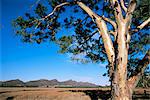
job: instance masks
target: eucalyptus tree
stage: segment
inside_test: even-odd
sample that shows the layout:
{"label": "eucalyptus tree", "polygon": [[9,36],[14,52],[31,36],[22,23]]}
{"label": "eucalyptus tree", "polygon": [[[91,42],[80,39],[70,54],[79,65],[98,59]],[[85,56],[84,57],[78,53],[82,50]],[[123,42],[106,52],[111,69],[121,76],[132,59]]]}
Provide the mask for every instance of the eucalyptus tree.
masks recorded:
{"label": "eucalyptus tree", "polygon": [[[131,100],[133,91],[144,72],[146,68],[150,62],[150,53],[149,42],[150,44],[149,25],[150,20],[149,13],[149,0],[94,0],[38,0],[33,8],[33,12],[27,13],[22,17],[20,16],[13,21],[13,26],[14,24],[16,30],[16,34],[20,35],[24,42],[34,43],[35,42],[39,44],[46,41],[50,41],[55,43],[60,46],[60,53],[68,53],[72,54],[72,59],[81,61],[85,63],[92,62],[94,63],[107,62],[108,76],[110,77],[111,85],[111,99],[116,100]],[[82,57],[77,57],[82,55]]]}

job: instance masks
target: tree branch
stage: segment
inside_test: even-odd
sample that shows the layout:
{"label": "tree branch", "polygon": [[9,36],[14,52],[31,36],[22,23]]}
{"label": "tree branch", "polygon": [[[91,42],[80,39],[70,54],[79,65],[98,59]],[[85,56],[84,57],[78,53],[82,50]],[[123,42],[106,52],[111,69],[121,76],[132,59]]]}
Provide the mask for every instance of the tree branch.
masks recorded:
{"label": "tree branch", "polygon": [[124,0],[120,0],[121,6],[125,12],[127,12],[127,8],[125,6]]}
{"label": "tree branch", "polygon": [[116,31],[117,27],[116,23],[112,20],[103,16],[101,16],[103,20],[104,20],[108,22],[113,26]]}
{"label": "tree branch", "polygon": [[[130,0],[127,11],[125,19],[125,23],[126,23],[127,30],[129,30],[131,25],[133,13],[136,7],[137,3],[137,1],[135,0]],[[130,40],[130,36],[131,38],[130,34],[127,34],[127,41],[129,44]]]}
{"label": "tree branch", "polygon": [[95,13],[87,6],[81,2],[77,2],[78,5],[91,17],[94,21],[95,23],[96,21],[97,26],[99,30],[99,31],[101,34],[103,41],[107,56],[110,63],[113,63],[114,61],[114,59],[115,57],[113,44],[109,34],[108,35],[108,31],[107,26],[105,22],[102,18],[102,17],[99,16]]}
{"label": "tree branch", "polygon": [[78,5],[91,17],[94,22],[95,22],[95,19],[99,16],[97,14],[93,12],[90,8],[81,2],[77,2]]}
{"label": "tree branch", "polygon": [[143,29],[146,25],[150,23],[150,17],[140,25],[136,28],[140,29]]}
{"label": "tree branch", "polygon": [[112,77],[114,69],[114,65],[115,57],[114,49],[112,41],[110,37],[110,33],[109,35],[108,32],[107,26],[105,22],[102,17],[99,16],[95,13],[87,6],[81,2],[77,2],[78,5],[90,16],[97,25],[99,33],[101,34],[104,45],[104,46],[107,56],[110,66],[110,70],[109,74],[111,78]]}
{"label": "tree branch", "polygon": [[114,37],[116,41],[116,38],[117,32],[115,31],[109,31],[109,34],[112,34]]}
{"label": "tree branch", "polygon": [[142,29],[147,25],[150,23],[150,16],[148,19],[144,21],[141,25],[137,26],[138,27],[130,31],[131,34],[135,32],[137,32]]}
{"label": "tree branch", "polygon": [[114,58],[113,58],[115,54],[114,55],[114,50],[112,41],[109,34],[108,35],[108,30],[105,22],[103,21],[105,20],[103,20],[99,18],[99,19],[96,20],[96,23],[98,27],[102,37],[104,45],[108,58],[108,59],[110,63],[113,62]]}
{"label": "tree branch", "polygon": [[134,11],[136,7],[137,3],[137,1],[135,0],[130,0],[127,11],[128,14],[132,14]]}
{"label": "tree branch", "polygon": [[111,4],[114,9],[114,12],[117,24],[120,25],[120,23],[124,22],[123,21],[123,17],[121,8],[119,3],[118,0],[110,0]]}
{"label": "tree branch", "polygon": [[39,22],[38,21],[44,20],[54,14],[55,11],[59,8],[65,5],[71,4],[69,2],[66,2],[62,3],[56,6],[51,13],[50,13],[46,16],[40,19],[37,19],[32,22],[32,23],[37,22],[39,23],[37,25],[35,28],[35,29],[39,26],[41,22]]}
{"label": "tree branch", "polygon": [[132,19],[132,15],[135,9],[137,4],[136,0],[130,0],[128,7],[126,16],[126,20],[128,20],[128,21]]}
{"label": "tree branch", "polygon": [[150,64],[150,49],[149,49],[144,57],[139,63],[134,72],[131,74],[129,79],[128,80],[128,86],[133,89],[135,88],[143,74],[144,74],[144,72],[148,64]]}
{"label": "tree branch", "polygon": [[56,8],[60,8],[62,6],[70,4],[69,2],[66,2],[62,3],[56,6],[53,10],[53,11],[43,18],[40,20],[43,20],[54,14],[54,12],[58,9]]}
{"label": "tree branch", "polygon": [[83,44],[85,43],[92,38],[98,31],[99,30],[94,30],[96,31],[92,32],[92,34],[87,37],[84,42],[80,43]]}

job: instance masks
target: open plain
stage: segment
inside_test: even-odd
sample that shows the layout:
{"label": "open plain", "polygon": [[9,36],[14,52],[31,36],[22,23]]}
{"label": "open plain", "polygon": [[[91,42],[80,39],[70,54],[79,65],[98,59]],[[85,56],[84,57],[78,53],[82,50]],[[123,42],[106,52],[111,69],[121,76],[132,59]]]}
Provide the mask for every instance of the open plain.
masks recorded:
{"label": "open plain", "polygon": [[[108,88],[21,88],[15,87],[17,88],[12,87],[14,88],[0,88],[0,100],[108,100],[110,96],[110,89]],[[133,98],[133,100],[150,100],[150,89],[144,89],[138,88],[140,89],[136,89]]]}

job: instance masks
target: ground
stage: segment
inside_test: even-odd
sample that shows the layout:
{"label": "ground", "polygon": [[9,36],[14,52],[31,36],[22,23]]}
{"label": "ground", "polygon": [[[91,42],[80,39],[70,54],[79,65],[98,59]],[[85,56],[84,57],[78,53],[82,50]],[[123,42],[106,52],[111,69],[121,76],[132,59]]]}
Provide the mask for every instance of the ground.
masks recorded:
{"label": "ground", "polygon": [[[110,89],[108,88],[0,88],[0,100],[102,100],[107,100],[110,96]],[[143,89],[139,88],[141,89],[136,89],[134,95],[134,99],[137,100],[150,100],[150,89]]]}

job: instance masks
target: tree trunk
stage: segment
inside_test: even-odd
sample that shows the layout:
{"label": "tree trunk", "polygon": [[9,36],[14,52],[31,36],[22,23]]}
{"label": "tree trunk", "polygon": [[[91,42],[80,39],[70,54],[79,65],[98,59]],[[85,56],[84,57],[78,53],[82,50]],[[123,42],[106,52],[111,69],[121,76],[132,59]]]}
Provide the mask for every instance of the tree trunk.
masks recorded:
{"label": "tree trunk", "polygon": [[114,88],[115,88],[115,91],[113,95],[112,93],[112,100],[132,100],[132,91],[131,93],[128,87],[120,87],[116,85]]}
{"label": "tree trunk", "polygon": [[127,36],[128,32],[126,23],[122,22],[121,22],[119,26],[118,24],[118,28],[117,32],[118,30],[117,42],[118,46],[116,54],[117,56],[115,63],[115,67],[114,74],[112,82],[112,88],[113,86],[112,95],[112,99],[115,100],[131,100],[132,98],[132,90],[128,87],[127,80],[127,70],[128,54],[128,49]]}
{"label": "tree trunk", "polygon": [[[98,15],[94,12],[87,6],[83,3],[78,1],[77,3],[92,19],[96,24],[99,32],[102,37],[102,38],[104,45],[104,46],[110,67],[109,75],[111,79],[112,84],[112,98],[110,99],[117,100],[131,100],[132,98],[132,92],[136,85],[135,83],[139,81],[137,80],[140,78],[139,74],[141,73],[137,73],[138,76],[134,76],[129,79],[127,79],[127,70],[128,54],[128,50],[129,46],[128,44],[130,40],[130,35],[128,32],[128,31],[130,28],[132,20],[132,16],[134,9],[135,11],[136,4],[135,0],[130,0],[128,8],[125,7],[123,3],[124,3],[123,0],[119,1],[120,0],[110,0],[112,6],[114,11],[115,19],[116,22],[104,17],[105,16],[100,16]],[[105,21],[106,21],[112,25],[114,29],[113,35],[115,39],[115,48],[114,46],[107,28],[107,25]],[[150,22],[150,17],[148,20],[139,26],[138,25],[138,29],[142,29],[144,26]],[[122,16],[125,14],[122,14],[122,6],[126,14],[126,16]],[[146,64],[144,65],[150,64],[148,63],[150,58],[149,56],[149,60],[147,57]],[[139,66],[142,66],[144,64],[139,64]],[[141,71],[144,72],[144,69]],[[121,5],[120,6],[120,1],[121,3]]]}
{"label": "tree trunk", "polygon": [[132,95],[133,91],[128,85],[126,79],[125,80],[123,76],[122,78],[122,76],[119,72],[115,74],[116,77],[114,79],[112,83],[113,83],[112,86],[112,90],[113,88],[112,93],[112,100],[132,100]]}

